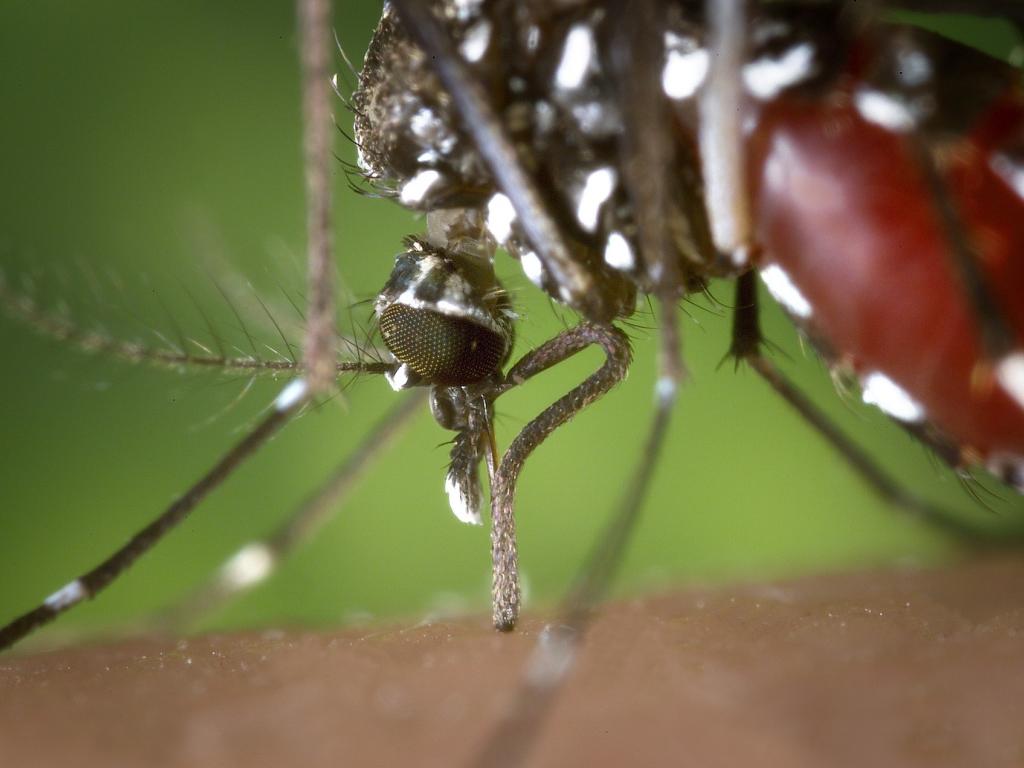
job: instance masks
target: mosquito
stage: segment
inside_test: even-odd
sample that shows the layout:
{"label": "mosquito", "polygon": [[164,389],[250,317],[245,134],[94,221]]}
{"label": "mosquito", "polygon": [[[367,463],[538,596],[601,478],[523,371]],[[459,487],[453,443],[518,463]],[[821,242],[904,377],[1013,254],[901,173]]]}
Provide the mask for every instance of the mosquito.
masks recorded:
{"label": "mosquito", "polygon": [[[1019,124],[1014,70],[909,33],[871,31],[842,40],[845,8],[802,4],[762,8],[749,29],[743,3],[710,3],[703,18],[686,7],[608,4],[512,14],[513,31],[502,37],[483,3],[440,4],[437,9],[397,1],[386,10],[366,59],[354,101],[360,167],[369,178],[393,183],[399,202],[427,212],[428,241],[410,240],[376,306],[384,341],[402,365],[390,380],[397,390],[431,381],[435,417],[460,432],[447,482],[459,519],[476,520],[479,498],[473,466],[487,459],[492,490],[493,621],[497,629],[511,629],[518,618],[520,594],[512,499],[522,462],[542,440],[622,378],[630,361],[628,340],[593,334],[634,313],[637,290],[658,299],[661,342],[655,414],[640,465],[597,562],[613,563],[646,489],[685,370],[680,354],[675,302],[715,275],[737,279],[732,356],[747,364],[809,420],[880,494],[917,515],[957,528],[955,519],[905,493],[827,421],[763,354],[753,266],[793,317],[862,385],[864,396],[959,467],[977,461],[1019,488],[1019,431],[1024,390],[1016,376],[1022,354],[1015,322],[1012,171]],[[474,296],[500,294],[500,288],[459,261],[481,258],[462,242],[505,246],[537,286],[585,318],[549,344],[492,382],[512,333],[505,304]],[[591,343],[603,349],[607,364],[524,428],[499,463],[489,419],[494,400],[508,388]],[[462,372],[461,357],[448,370],[436,361],[438,332],[417,336],[416,325],[438,319],[473,327],[470,349],[487,348],[485,369]],[[904,250],[913,248],[928,276],[949,281],[921,292],[907,309],[871,298],[871,292],[912,266]],[[580,589],[598,591],[611,566],[595,565]],[[985,83],[971,95],[948,96],[959,78]],[[857,150],[871,171],[840,164],[846,147]],[[837,63],[824,55],[826,39],[850,52]],[[815,240],[814,231],[840,231],[855,242],[845,251],[832,232]],[[503,85],[499,104],[480,84],[495,78]],[[966,185],[982,199],[973,206],[953,191]],[[960,294],[969,299],[963,316],[948,315]],[[1007,235],[986,245],[978,232],[989,228]],[[847,280],[864,294],[844,296]],[[929,335],[943,319],[939,344]],[[458,396],[440,393],[456,382]]]}
{"label": "mosquito", "polygon": [[[547,688],[560,678],[558,660],[567,656],[612,577],[654,472],[685,370],[681,354],[676,304],[716,276],[735,280],[733,353],[804,416],[872,488],[899,508],[968,537],[976,534],[944,510],[907,493],[841,432],[764,356],[757,315],[756,266],[773,294],[826,354],[862,385],[865,397],[955,465],[984,464],[1012,484],[1020,485],[1018,432],[991,427],[993,420],[1018,418],[1022,396],[1018,319],[1002,291],[1017,284],[1012,269],[999,284],[974,257],[987,246],[975,233],[986,212],[966,208],[937,144],[963,116],[947,114],[945,84],[934,68],[948,51],[916,37],[881,34],[877,69],[849,72],[823,56],[822,31],[856,29],[857,17],[839,24],[836,6],[803,2],[758,6],[749,20],[740,1],[676,6],[574,3],[547,11],[525,8],[507,19],[486,3],[455,2],[427,6],[403,0],[388,7],[353,97],[361,172],[408,206],[426,212],[426,233],[410,236],[373,308],[390,359],[335,362],[331,301],[324,95],[327,68],[316,2],[304,16],[306,91],[310,253],[309,308],[302,374],[283,390],[264,419],[194,487],[124,549],[0,631],[5,645],[101,590],[304,406],[329,389],[337,373],[383,374],[395,389],[428,390],[434,419],[456,433],[445,486],[452,510],[464,522],[478,523],[485,503],[480,470],[490,479],[494,574],[493,619],[497,629],[513,629],[522,603],[513,508],[517,478],[530,453],[553,432],[624,379],[631,360],[631,341],[615,323],[633,315],[641,294],[656,299],[660,344],[655,406],[646,442],[616,513],[568,600],[564,625],[573,630],[539,658]],[[796,203],[821,198],[772,191],[799,170],[810,192],[837,193],[793,152],[805,148],[787,98],[845,113],[803,116],[811,126],[851,123],[900,137],[893,156],[921,175],[895,191],[897,203],[920,202],[933,217],[919,225],[918,240],[939,240],[950,258],[928,264],[966,299],[969,394],[997,400],[981,426],[959,422],[950,394],[908,384],[881,364],[886,351],[837,343],[843,318],[828,319],[836,288],[817,283],[792,235],[810,215]],[[527,423],[505,452],[497,450],[494,415],[504,395],[590,345],[606,357],[597,371]],[[579,323],[514,359],[515,306],[492,271],[498,244],[517,258],[530,281],[583,318]],[[220,574],[223,593],[261,580],[296,537],[288,528],[239,552]],[[997,125],[980,146],[995,175],[982,190],[1013,209],[1017,166],[1013,132]],[[974,106],[984,118],[1005,91],[1012,112],[1017,96],[1004,67],[973,58],[980,82],[1007,82]],[[777,143],[748,141],[743,116],[750,103]],[[511,60],[520,68],[506,78],[502,112],[483,84]],[[334,477],[329,497],[358,473],[361,452]],[[889,307],[862,300],[861,316],[884,317]],[[866,34],[838,41],[844,51],[877,39]],[[841,85],[852,90],[836,105],[822,97]],[[404,409],[380,424],[384,436],[406,415]],[[325,497],[315,496],[303,510],[313,516]],[[869,236],[884,228],[870,219],[863,227]],[[550,98],[537,98],[537,88],[555,88]],[[919,334],[916,341],[927,352],[932,339]],[[765,172],[751,180],[746,162]],[[502,37],[505,23],[522,33]]]}

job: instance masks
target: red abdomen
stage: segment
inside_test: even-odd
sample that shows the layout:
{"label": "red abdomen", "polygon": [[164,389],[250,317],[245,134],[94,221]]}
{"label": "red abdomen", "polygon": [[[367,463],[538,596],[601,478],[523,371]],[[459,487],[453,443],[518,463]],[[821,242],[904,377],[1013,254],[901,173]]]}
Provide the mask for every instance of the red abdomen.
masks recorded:
{"label": "red abdomen", "polygon": [[[761,266],[790,281],[797,300],[794,314],[802,315],[812,335],[823,340],[840,363],[849,364],[862,380],[878,372],[895,384],[914,402],[897,404],[895,415],[910,421],[929,421],[973,458],[1024,456],[1024,409],[999,383],[982,351],[978,324],[948,254],[949,243],[907,136],[867,122],[844,95],[833,100],[809,101],[783,98],[764,106],[749,149],[758,234],[765,252]],[[963,228],[979,256],[990,290],[1020,343],[1024,338],[1024,202],[997,161],[1003,148],[1024,137],[1024,110],[1014,97],[990,109],[969,135],[950,141],[936,157]]]}

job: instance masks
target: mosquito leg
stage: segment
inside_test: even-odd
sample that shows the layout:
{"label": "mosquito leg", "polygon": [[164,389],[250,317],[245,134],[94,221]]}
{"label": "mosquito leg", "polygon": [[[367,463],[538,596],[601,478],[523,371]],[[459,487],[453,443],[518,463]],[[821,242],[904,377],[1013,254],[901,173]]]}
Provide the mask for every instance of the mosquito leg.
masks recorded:
{"label": "mosquito leg", "polygon": [[420,412],[426,396],[426,389],[416,389],[394,406],[374,425],[352,453],[320,488],[301,504],[281,526],[264,539],[250,542],[239,548],[220,568],[212,581],[201,586],[178,604],[169,609],[159,621],[161,625],[172,627],[187,627],[268,579],[279,564],[297,548],[314,537],[340,507],[366,471],[410,424],[414,415]]}
{"label": "mosquito leg", "polygon": [[745,0],[706,0],[705,7],[708,20],[710,59],[709,71],[700,99],[699,146],[705,186],[705,198],[715,247],[730,258],[735,266],[742,266],[750,259],[749,248],[752,241],[752,221],[745,179],[745,157],[742,124],[743,95],[741,73],[746,53],[746,26]]}
{"label": "mosquito leg", "polygon": [[61,588],[35,608],[0,628],[0,650],[8,648],[24,637],[84,600],[93,598],[111,583],[188,516],[191,511],[288,422],[310,398],[309,389],[303,379],[294,379],[278,396],[271,410],[258,425],[220,459],[217,464],[175,501],[158,517],[134,535],[126,544],[97,566]]}
{"label": "mosquito leg", "polygon": [[884,501],[912,516],[980,546],[1006,543],[1007,536],[989,535],[958,519],[956,514],[914,495],[885,472],[858,446],[845,435],[799,388],[786,378],[772,362],[761,353],[762,338],[760,333],[758,317],[759,313],[754,271],[749,271],[738,279],[736,293],[736,308],[733,325],[733,340],[730,352],[739,361],[746,362],[760,376],[816,430],[845,460],[854,472]]}
{"label": "mosquito leg", "polygon": [[982,269],[983,258],[960,216],[955,203],[942,177],[933,153],[925,141],[911,138],[908,143],[920,168],[946,241],[949,266],[955,275],[976,321],[984,357],[992,364],[996,377],[1002,386],[1020,405],[1024,406],[1024,352],[1007,316],[993,295],[991,283]]}
{"label": "mosquito leg", "polygon": [[679,167],[674,140],[668,127],[673,124],[663,97],[660,74],[665,60],[663,35],[665,7],[658,0],[620,1],[611,5],[616,37],[612,50],[615,79],[623,108],[624,130],[619,140],[620,156],[626,184],[634,209],[646,280],[660,303],[660,333],[659,388],[664,388],[666,397],[674,397],[674,390],[685,376],[676,314],[676,304],[684,284],[679,263],[680,249],[672,242],[666,222],[685,229],[685,238],[697,247],[699,226],[692,211],[675,211],[670,201],[688,196],[673,188],[668,169]]}
{"label": "mosquito leg", "polygon": [[326,390],[334,381],[333,366],[335,355],[334,267],[332,249],[331,207],[332,203],[330,170],[332,131],[330,104],[330,4],[329,0],[297,0],[302,76],[305,169],[307,206],[308,291],[307,324],[304,353],[309,388],[315,394]]}
{"label": "mosquito leg", "polygon": [[495,396],[499,395],[572,356],[590,345],[599,345],[605,353],[607,359],[601,368],[542,412],[525,426],[506,451],[495,474],[492,491],[493,622],[498,630],[511,630],[517,621],[520,604],[517,549],[513,511],[516,483],[526,459],[551,433],[604,394],[625,377],[632,356],[627,336],[613,327],[585,323],[566,331],[530,352],[511,368]]}
{"label": "mosquito leg", "polygon": [[[618,5],[615,27],[620,30],[616,70],[629,120],[621,148],[628,187],[636,209],[641,247],[649,280],[660,303],[660,348],[656,408],[643,453],[622,500],[594,546],[562,606],[558,624],[545,630],[528,663],[524,678],[510,708],[474,759],[475,766],[514,766],[523,764],[571,667],[590,620],[592,608],[607,591],[637,521],[664,442],[679,385],[686,372],[681,357],[675,301],[682,282],[674,248],[669,248],[665,222],[669,218],[666,168],[674,166],[670,138],[657,127],[668,123],[655,105],[661,104],[660,94],[651,91],[661,80],[650,73],[659,71],[663,57],[660,39],[648,40],[645,36],[663,27],[658,23],[661,7],[652,2]],[[495,492],[495,520],[500,501]],[[495,592],[497,610],[501,595]]]}
{"label": "mosquito leg", "polygon": [[982,346],[989,359],[998,363],[1014,350],[1016,343],[1015,336],[1007,319],[999,308],[980,266],[981,260],[975,246],[966,230],[937,167],[934,157],[924,141],[911,139],[908,143],[914,153],[916,162],[922,173],[947,243],[950,266],[956,274],[966,297],[979,324]]}

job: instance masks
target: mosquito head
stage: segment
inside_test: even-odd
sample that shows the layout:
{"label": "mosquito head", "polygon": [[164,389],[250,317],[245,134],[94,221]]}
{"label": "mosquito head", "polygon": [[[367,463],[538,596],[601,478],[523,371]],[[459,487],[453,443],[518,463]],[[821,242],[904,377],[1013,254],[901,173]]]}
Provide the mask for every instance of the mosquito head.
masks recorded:
{"label": "mosquito head", "polygon": [[460,386],[480,382],[498,371],[510,354],[514,337],[513,324],[514,314],[507,294],[495,277],[490,260],[471,252],[437,247],[422,239],[411,237],[406,240],[407,250],[398,255],[392,274],[375,301],[375,311],[384,343],[402,365],[389,379],[393,387],[401,389],[418,384]]}

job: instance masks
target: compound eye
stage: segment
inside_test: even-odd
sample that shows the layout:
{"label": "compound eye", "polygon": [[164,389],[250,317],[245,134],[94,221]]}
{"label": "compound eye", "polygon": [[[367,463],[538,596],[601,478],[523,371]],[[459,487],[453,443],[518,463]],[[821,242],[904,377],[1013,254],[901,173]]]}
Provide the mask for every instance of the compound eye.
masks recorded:
{"label": "compound eye", "polygon": [[430,383],[451,386],[460,386],[478,382],[498,370],[505,356],[507,342],[501,335],[469,319],[448,315],[426,308],[416,308],[395,302],[380,313],[379,324],[384,342],[397,359]]}

